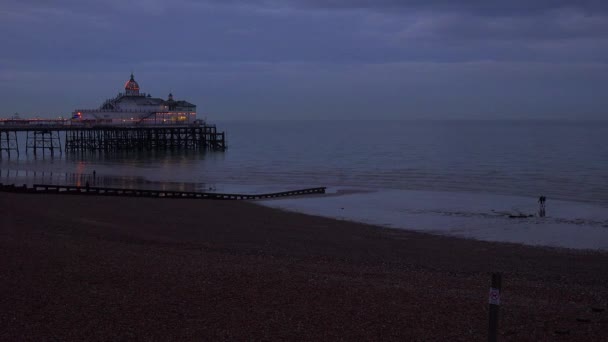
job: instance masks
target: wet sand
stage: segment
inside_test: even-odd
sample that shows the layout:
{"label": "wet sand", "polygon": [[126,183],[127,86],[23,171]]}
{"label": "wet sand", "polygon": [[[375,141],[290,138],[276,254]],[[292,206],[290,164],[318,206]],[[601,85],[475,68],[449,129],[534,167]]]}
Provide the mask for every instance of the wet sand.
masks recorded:
{"label": "wet sand", "polygon": [[0,193],[0,340],[417,340],[486,341],[490,272],[503,272],[503,283],[500,330],[502,340],[526,341],[539,340],[600,341],[608,339],[608,312],[592,312],[591,307],[606,308],[608,296],[608,253],[542,248],[450,238],[383,228],[286,212],[244,202],[16,194]]}

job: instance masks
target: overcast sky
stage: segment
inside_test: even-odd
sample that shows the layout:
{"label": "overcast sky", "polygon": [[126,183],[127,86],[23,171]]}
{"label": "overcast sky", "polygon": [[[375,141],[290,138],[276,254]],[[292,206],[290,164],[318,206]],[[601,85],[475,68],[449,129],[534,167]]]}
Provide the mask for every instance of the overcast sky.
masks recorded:
{"label": "overcast sky", "polygon": [[177,99],[185,99],[198,105],[199,112],[211,119],[398,119],[429,118],[478,119],[535,118],[608,119],[608,1],[522,0],[293,0],[289,1],[239,0],[130,0],[0,0],[0,118],[19,112],[23,116],[38,115],[43,117],[64,115],[76,108],[96,108],[106,99],[121,91],[132,70],[143,92],[164,98],[171,90]]}

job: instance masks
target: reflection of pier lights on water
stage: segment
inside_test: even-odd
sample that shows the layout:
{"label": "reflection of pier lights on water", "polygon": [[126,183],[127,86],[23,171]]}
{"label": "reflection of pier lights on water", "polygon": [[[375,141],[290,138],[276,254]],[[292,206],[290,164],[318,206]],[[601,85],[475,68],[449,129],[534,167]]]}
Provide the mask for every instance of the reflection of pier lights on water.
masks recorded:
{"label": "reflection of pier lights on water", "polygon": [[17,136],[17,132],[13,131],[0,131],[0,159],[4,151],[10,158],[12,150],[19,157],[19,152]]}
{"label": "reflection of pier lights on water", "polygon": [[0,169],[0,183],[8,184],[21,183],[33,184],[37,182],[49,182],[54,183],[59,180],[60,180],[63,173],[59,172],[60,173],[50,171],[24,170],[7,168],[5,169]]}
{"label": "reflection of pier lights on water", "polygon": [[88,173],[84,171],[84,169],[73,172],[59,172],[40,170],[20,169],[0,168],[0,183],[9,184],[33,184],[43,182],[47,182],[50,184],[80,184],[84,185],[87,181],[92,185],[97,184],[100,180],[102,185],[103,183],[114,184],[111,178],[110,181],[106,181],[106,177],[97,175],[94,173]]}
{"label": "reflection of pier lights on water", "polygon": [[18,185],[25,184],[31,185],[36,184],[46,184],[86,186],[87,182],[90,186],[115,187],[137,189],[158,190],[163,191],[212,192],[216,191],[216,186],[204,183],[196,183],[165,181],[150,181],[143,177],[139,176],[128,176],[104,175],[94,171],[88,170],[84,167],[79,167],[73,172],[59,172],[39,170],[24,170],[4,168],[0,168],[0,184],[14,184]]}
{"label": "reflection of pier lights on water", "polygon": [[43,153],[48,150],[52,156],[55,154],[55,150],[59,150],[59,153],[62,154],[62,148],[60,135],[58,130],[37,130],[33,131],[27,131],[26,146],[26,155],[29,150],[33,150],[33,154],[36,155],[39,150]]}

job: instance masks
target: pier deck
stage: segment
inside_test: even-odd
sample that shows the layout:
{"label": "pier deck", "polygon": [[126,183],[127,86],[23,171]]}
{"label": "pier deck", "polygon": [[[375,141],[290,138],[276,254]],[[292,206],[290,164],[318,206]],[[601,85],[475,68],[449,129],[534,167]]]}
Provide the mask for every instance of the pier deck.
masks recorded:
{"label": "pier deck", "polygon": [[[33,153],[48,151],[52,154],[65,151],[97,151],[142,150],[177,149],[192,150],[222,150],[226,149],[225,132],[218,132],[215,125],[202,124],[194,125],[105,125],[94,126],[55,124],[25,124],[2,122],[0,126],[0,155],[4,152],[10,156],[11,152],[19,154],[19,144],[16,133],[26,132],[26,152],[33,149]],[[62,145],[61,136],[65,138]]]}

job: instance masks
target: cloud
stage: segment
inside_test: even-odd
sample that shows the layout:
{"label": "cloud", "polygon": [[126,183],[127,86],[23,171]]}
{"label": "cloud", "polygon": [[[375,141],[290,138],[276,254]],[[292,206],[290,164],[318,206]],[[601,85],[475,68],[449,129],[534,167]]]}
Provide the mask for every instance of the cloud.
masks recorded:
{"label": "cloud", "polygon": [[494,41],[519,39],[525,41],[573,39],[608,39],[608,16],[587,16],[579,12],[567,10],[562,10],[533,16],[518,16],[488,17],[465,14],[454,14],[422,15],[412,18],[412,22],[403,29],[402,33],[404,38],[435,40],[494,40]]}
{"label": "cloud", "polygon": [[[303,111],[314,111],[316,106],[327,108],[319,111],[332,117],[330,107],[362,115],[377,108],[393,117],[406,110],[440,114],[459,106],[462,116],[468,110],[483,112],[497,103],[511,109],[516,103],[521,113],[563,111],[582,106],[589,112],[602,112],[607,103],[597,94],[608,79],[608,1],[515,1],[381,0],[372,1],[270,0],[174,0],[97,1],[89,0],[4,0],[0,9],[0,44],[3,53],[0,69],[1,102],[17,111],[32,93],[44,103],[53,103],[57,111],[71,110],[77,100],[79,106],[95,104],[114,93],[132,69],[150,92],[164,94],[169,87],[198,103],[208,103],[216,112],[226,108],[234,116],[251,108],[279,116],[295,103]],[[86,84],[86,89],[71,89],[72,84]]]}
{"label": "cloud", "polygon": [[243,5],[261,7],[315,9],[348,10],[407,11],[463,12],[486,15],[527,15],[567,8],[580,10],[589,13],[608,12],[608,4],[601,0],[581,0],[577,1],[565,0],[537,0],[533,1],[523,0],[462,0],[458,1],[450,0],[286,0],[208,0],[202,2],[228,6]]}

